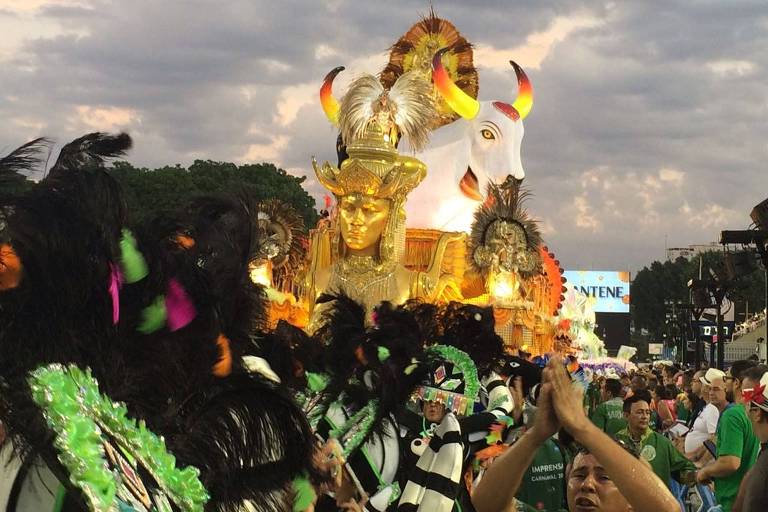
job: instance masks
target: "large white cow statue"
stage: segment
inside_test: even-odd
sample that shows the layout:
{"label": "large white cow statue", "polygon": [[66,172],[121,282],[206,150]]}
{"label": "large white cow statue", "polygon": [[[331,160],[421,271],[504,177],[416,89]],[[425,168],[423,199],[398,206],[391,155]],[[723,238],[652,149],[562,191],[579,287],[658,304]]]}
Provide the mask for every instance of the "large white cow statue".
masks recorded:
{"label": "large white cow statue", "polygon": [[[427,165],[427,177],[409,196],[406,206],[406,218],[409,227],[440,229],[446,231],[470,231],[474,212],[484,199],[488,182],[502,183],[510,176],[521,181],[525,175],[521,160],[521,144],[524,133],[523,120],[531,110],[533,97],[531,85],[524,71],[515,62],[509,61],[516,73],[519,91],[514,104],[497,101],[479,101],[464,93],[450,78],[442,63],[442,58],[448,49],[444,48],[435,54],[432,63],[432,80],[443,99],[461,118],[434,131],[427,146],[419,152],[412,151],[406,139],[402,141],[399,149],[405,153],[412,153]],[[336,122],[338,104],[331,94],[332,81],[343,68],[339,67],[328,74],[321,90],[321,101],[330,121]]]}
{"label": "large white cow statue", "polygon": [[427,165],[428,173],[424,181],[410,195],[406,208],[407,222],[410,227],[438,228],[447,231],[470,231],[474,212],[483,199],[489,182],[502,183],[510,175],[520,181],[525,175],[521,160],[521,145],[524,133],[523,120],[532,107],[532,89],[526,75],[516,63],[509,61],[517,75],[519,91],[514,105],[499,101],[477,101],[465,93],[451,81],[441,61],[444,49],[437,52],[432,62],[433,71],[432,76],[435,86],[447,103],[461,118],[434,131],[427,146],[414,155]]}

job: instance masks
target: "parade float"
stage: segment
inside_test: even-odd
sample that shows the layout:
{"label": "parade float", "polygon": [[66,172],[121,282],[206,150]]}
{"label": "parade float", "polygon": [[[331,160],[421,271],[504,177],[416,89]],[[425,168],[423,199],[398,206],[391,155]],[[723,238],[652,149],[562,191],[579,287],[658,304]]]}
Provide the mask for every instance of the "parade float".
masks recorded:
{"label": "parade float", "polygon": [[[274,254],[254,263],[254,276],[271,288],[273,324],[282,319],[312,331],[312,318],[317,315],[317,298],[327,291],[341,291],[370,308],[382,301],[401,303],[412,299],[443,304],[452,301],[493,306],[497,329],[510,353],[524,348],[530,355],[574,351],[563,340],[584,339],[585,333],[568,332],[559,316],[566,290],[559,261],[544,243],[535,219],[524,207],[529,193],[522,185],[525,174],[520,157],[524,120],[533,107],[533,87],[522,68],[510,60],[517,82],[517,97],[513,102],[480,100],[478,75],[473,63],[472,46],[451,23],[431,14],[417,23],[391,47],[389,61],[378,76],[366,75],[355,78],[344,95],[334,96],[333,81],[344,68],[338,67],[329,72],[320,88],[320,102],[330,122],[338,128],[338,164],[312,162],[318,180],[333,197],[325,217],[310,231],[305,245],[296,244],[298,230],[278,219],[279,214],[265,215],[265,225],[275,233]],[[271,278],[272,272],[282,272],[280,283]]]}

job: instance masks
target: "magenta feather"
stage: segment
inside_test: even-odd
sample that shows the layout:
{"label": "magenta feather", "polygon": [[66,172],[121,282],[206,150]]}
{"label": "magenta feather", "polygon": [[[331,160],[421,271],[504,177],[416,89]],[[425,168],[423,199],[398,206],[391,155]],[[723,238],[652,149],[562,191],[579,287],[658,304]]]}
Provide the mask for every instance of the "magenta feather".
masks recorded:
{"label": "magenta feather", "polygon": [[112,300],[112,307],[113,313],[112,315],[113,325],[117,325],[120,317],[120,297],[119,295],[123,280],[123,277],[117,265],[110,263],[110,281],[108,290]]}
{"label": "magenta feather", "polygon": [[166,298],[167,320],[168,327],[171,332],[176,331],[188,325],[195,317],[197,313],[196,309],[184,287],[174,278],[169,280],[167,290]]}

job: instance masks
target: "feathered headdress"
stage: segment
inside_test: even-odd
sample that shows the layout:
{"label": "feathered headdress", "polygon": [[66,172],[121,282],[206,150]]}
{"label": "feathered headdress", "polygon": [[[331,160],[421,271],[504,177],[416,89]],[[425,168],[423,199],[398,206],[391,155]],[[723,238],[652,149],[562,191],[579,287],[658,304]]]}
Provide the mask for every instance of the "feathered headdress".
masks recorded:
{"label": "feathered headdress", "polygon": [[362,75],[351,84],[341,103],[339,113],[339,125],[343,140],[349,146],[356,139],[360,138],[371,123],[378,123],[390,143],[395,146],[400,135],[407,137],[412,147],[417,150],[425,146],[429,138],[430,124],[436,115],[431,85],[414,73],[405,73],[397,79],[390,89],[386,89],[374,75]]}

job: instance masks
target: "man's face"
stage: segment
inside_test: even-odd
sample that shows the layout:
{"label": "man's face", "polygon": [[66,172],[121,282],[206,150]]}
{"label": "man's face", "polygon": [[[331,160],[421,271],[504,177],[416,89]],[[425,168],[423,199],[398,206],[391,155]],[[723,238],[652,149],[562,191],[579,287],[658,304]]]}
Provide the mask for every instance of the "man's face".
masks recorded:
{"label": "man's face", "polygon": [[[761,443],[768,442],[768,424],[765,419],[765,415],[761,409],[751,403],[744,403],[746,408],[755,433],[759,439]],[[760,381],[755,381],[749,378],[745,378],[742,382],[742,390],[752,390],[760,385]]]}
{"label": "man's face", "polygon": [[446,413],[445,405],[439,402],[433,401],[425,401],[423,407],[423,413],[426,420],[432,423],[440,423],[445,415]]}
{"label": "man's face", "polygon": [[641,400],[636,402],[632,403],[629,413],[625,413],[625,416],[628,422],[629,430],[636,432],[644,432],[648,427],[651,415],[651,410],[650,406],[646,401]]}
{"label": "man's face", "polygon": [[702,393],[702,384],[699,377],[703,376],[703,372],[697,372],[694,376],[691,385],[691,390],[695,395],[706,399],[706,397]]}
{"label": "man's face", "polygon": [[723,407],[727,403],[726,396],[726,383],[721,379],[717,379],[712,381],[709,387],[709,402],[719,408]]}
{"label": "man's face", "polygon": [[741,403],[741,391],[744,387],[741,381],[733,377],[730,370],[729,370],[726,376],[726,394],[727,398],[730,402]]}
{"label": "man's face", "polygon": [[626,512],[629,508],[629,504],[602,466],[592,454],[578,454],[573,462],[572,468],[568,476],[567,489],[567,497],[568,509],[572,512]]}
{"label": "man's face", "polygon": [[[753,429],[757,429],[761,417],[759,408],[755,407],[750,403],[746,403],[744,404],[747,409],[749,417],[753,425]],[[759,383],[752,380],[753,379],[745,378],[742,384],[743,389],[754,389]]]}

